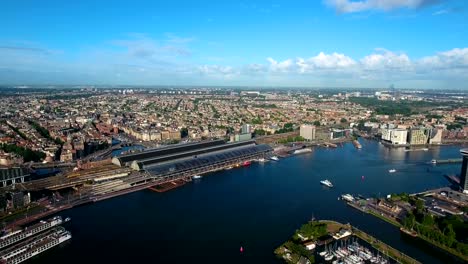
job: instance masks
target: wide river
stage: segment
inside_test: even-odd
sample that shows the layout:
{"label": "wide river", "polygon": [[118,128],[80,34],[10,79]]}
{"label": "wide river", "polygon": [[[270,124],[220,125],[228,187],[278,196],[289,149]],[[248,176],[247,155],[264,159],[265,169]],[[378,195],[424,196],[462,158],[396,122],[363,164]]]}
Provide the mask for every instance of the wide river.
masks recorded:
{"label": "wide river", "polygon": [[[439,165],[433,166],[426,163],[432,159],[460,158],[459,146],[435,147],[428,151],[406,152],[402,149],[389,149],[374,141],[361,140],[363,148],[358,150],[348,143],[335,149],[315,148],[312,153],[282,159],[278,162],[254,163],[249,167],[214,173],[174,190],[164,193],[158,193],[146,190],[75,208],[61,213],[64,217],[69,216],[73,219],[66,226],[73,234],[72,240],[33,259],[29,263],[208,263],[282,263],[273,255],[273,250],[292,235],[293,231],[313,216],[320,219],[330,219],[352,224],[424,263],[446,263],[442,256],[400,236],[398,229],[374,217],[351,208],[336,198],[343,193],[360,194],[368,196],[402,192],[418,192],[437,187],[447,186],[448,182],[442,175],[459,173],[461,164]],[[318,183],[323,179],[330,179],[336,187],[329,190]],[[387,173],[394,168],[397,173]],[[238,252],[242,245],[244,253]]]}

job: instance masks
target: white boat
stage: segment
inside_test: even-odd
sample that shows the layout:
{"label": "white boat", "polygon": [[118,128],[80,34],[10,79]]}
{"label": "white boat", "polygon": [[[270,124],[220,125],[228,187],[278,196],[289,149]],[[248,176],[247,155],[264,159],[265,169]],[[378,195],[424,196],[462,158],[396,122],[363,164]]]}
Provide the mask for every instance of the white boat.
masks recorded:
{"label": "white boat", "polygon": [[267,161],[263,158],[260,158],[259,157],[258,162],[264,162]]}
{"label": "white boat", "polygon": [[308,148],[302,148],[304,149],[299,149],[294,151],[293,154],[297,154],[308,153],[312,152],[312,149]]}
{"label": "white boat", "polygon": [[352,202],[354,201],[354,197],[350,194],[343,194],[342,196],[341,194],[342,199],[346,200],[347,201]]}
{"label": "white boat", "polygon": [[327,254],[327,256],[326,254],[324,259],[327,261],[329,261],[333,259],[335,257],[331,254]]}
{"label": "white boat", "polygon": [[431,162],[432,164],[436,164],[437,162],[437,160],[436,159],[432,159]]}
{"label": "white boat", "polygon": [[200,175],[196,175],[192,176],[192,179],[200,179],[203,177]]}
{"label": "white boat", "polygon": [[279,161],[279,158],[277,156],[273,156],[269,159],[276,161]]}
{"label": "white boat", "polygon": [[327,253],[327,251],[323,251],[318,254],[321,256],[325,256]]}
{"label": "white boat", "polygon": [[17,244],[16,250],[8,252],[9,251],[4,251],[2,256],[0,260],[1,263],[13,263],[17,264],[26,261],[26,260],[35,256],[66,241],[72,238],[71,233],[67,231],[62,227],[58,227],[50,231],[39,235],[33,238],[33,240]]}
{"label": "white boat", "polygon": [[320,181],[321,184],[331,188],[332,186],[333,188],[333,184],[327,179],[325,180]]}
{"label": "white boat", "polygon": [[391,169],[387,172],[391,173],[395,173],[396,171],[396,169]]}
{"label": "white boat", "polygon": [[233,168],[232,166],[228,166],[230,167],[226,167],[225,170],[229,170]]}

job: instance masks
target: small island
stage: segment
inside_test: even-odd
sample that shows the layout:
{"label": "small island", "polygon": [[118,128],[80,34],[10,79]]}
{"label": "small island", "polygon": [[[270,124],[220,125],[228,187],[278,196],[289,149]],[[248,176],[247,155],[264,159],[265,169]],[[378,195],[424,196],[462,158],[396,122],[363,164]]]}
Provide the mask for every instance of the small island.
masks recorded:
{"label": "small island", "polygon": [[389,223],[399,228],[402,234],[411,236],[415,241],[420,240],[430,245],[434,246],[435,249],[463,262],[468,262],[468,243],[466,243],[466,234],[468,230],[468,221],[465,215],[468,210],[468,202],[464,194],[447,187],[445,187],[414,194],[391,194],[384,198],[370,198],[358,197],[345,202],[350,206],[363,212],[368,213]]}
{"label": "small island", "polygon": [[275,250],[276,255],[287,263],[311,264],[316,262],[321,263],[337,263],[341,262],[348,263],[400,263],[407,264],[419,262],[362,231],[350,225],[328,220],[312,220],[299,228],[288,241],[284,243]]}

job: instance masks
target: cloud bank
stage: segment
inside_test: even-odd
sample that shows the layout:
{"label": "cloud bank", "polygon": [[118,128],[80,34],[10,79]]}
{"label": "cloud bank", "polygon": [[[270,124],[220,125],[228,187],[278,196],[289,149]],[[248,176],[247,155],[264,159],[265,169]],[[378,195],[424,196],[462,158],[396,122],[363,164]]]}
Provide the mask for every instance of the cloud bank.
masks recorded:
{"label": "cloud bank", "polygon": [[229,59],[225,58],[213,64],[201,63],[193,57],[193,53],[187,44],[194,39],[169,35],[167,39],[157,40],[144,36],[112,41],[103,48],[97,48],[86,50],[74,55],[75,59],[70,59],[70,55],[63,51],[54,50],[32,45],[9,43],[0,46],[0,84],[126,84],[171,85],[189,84],[194,85],[249,85],[314,86],[387,87],[391,82],[403,87],[420,88],[468,88],[455,86],[453,84],[464,86],[468,81],[468,48],[464,47],[443,51],[419,58],[411,58],[408,54],[379,48],[372,51],[367,55],[357,58],[338,52],[319,52],[309,56],[282,58],[268,57],[261,61],[253,61],[247,64],[231,65]]}

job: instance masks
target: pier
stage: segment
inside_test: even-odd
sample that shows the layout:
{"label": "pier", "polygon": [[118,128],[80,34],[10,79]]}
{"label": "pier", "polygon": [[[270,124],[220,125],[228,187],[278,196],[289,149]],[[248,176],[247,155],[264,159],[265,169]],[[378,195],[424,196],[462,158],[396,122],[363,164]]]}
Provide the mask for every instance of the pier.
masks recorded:
{"label": "pier", "polygon": [[462,163],[463,159],[447,159],[437,160],[435,159],[430,162],[435,165],[445,164]]}

